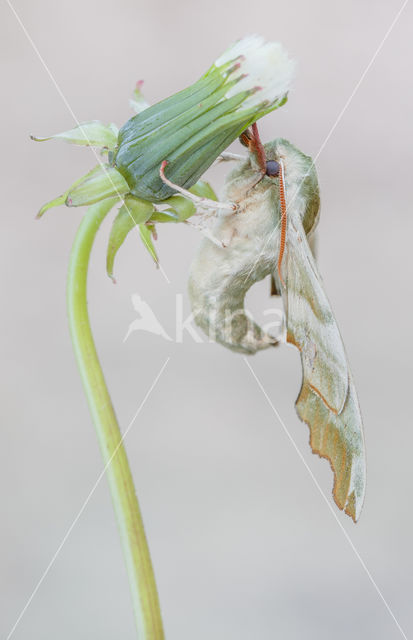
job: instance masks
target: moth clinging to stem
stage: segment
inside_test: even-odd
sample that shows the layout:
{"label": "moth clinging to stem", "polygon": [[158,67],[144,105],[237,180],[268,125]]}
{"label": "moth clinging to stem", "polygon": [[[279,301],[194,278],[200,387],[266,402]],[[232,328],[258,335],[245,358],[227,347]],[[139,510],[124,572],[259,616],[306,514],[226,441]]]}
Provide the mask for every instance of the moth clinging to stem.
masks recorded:
{"label": "moth clinging to stem", "polygon": [[[282,295],[286,325],[286,341],[300,350],[303,374],[301,390],[296,401],[298,417],[309,426],[311,451],[329,460],[334,474],[333,496],[337,505],[357,522],[365,494],[365,464],[362,422],[356,392],[341,337],[323,286],[309,243],[318,221],[320,204],[317,176],[312,160],[289,142],[280,138],[263,145],[260,140],[257,125],[242,133],[240,140],[248,149],[248,158],[239,160],[225,182],[222,203],[198,199],[199,210],[212,209],[215,214],[208,216],[212,224],[205,234],[191,268],[189,283],[189,292],[195,320],[205,333],[229,349],[247,354],[279,344],[279,340],[265,332],[249,317],[244,308],[245,295],[253,284],[269,275],[273,278],[276,292]],[[161,178],[170,184],[164,173],[166,162],[161,167]]]}

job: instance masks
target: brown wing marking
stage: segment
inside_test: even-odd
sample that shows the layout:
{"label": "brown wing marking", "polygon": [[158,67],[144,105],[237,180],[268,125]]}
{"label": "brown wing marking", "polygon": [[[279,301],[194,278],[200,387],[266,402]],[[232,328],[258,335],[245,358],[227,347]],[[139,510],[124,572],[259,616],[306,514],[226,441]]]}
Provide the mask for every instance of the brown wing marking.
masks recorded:
{"label": "brown wing marking", "polygon": [[356,521],[359,516],[364,497],[365,479],[364,445],[361,419],[356,392],[349,370],[341,338],[328,301],[326,297],[300,221],[294,220],[294,224],[289,224],[287,270],[286,276],[287,290],[284,294],[287,318],[287,340],[300,350],[303,375],[302,387],[296,402],[297,415],[310,427],[310,444],[313,452],[329,461],[334,474],[333,496],[337,506]]}
{"label": "brown wing marking", "polygon": [[[338,507],[344,510],[355,522],[358,518],[364,495],[364,467],[363,440],[359,440],[354,434],[352,438],[345,437],[346,431],[352,431],[351,425],[355,423],[361,424],[361,418],[358,408],[353,381],[350,378],[349,394],[342,412],[338,416],[331,412],[324,404],[321,398],[304,382],[296,403],[296,409],[299,416],[310,428],[310,445],[313,452],[324,458],[328,459],[334,474],[334,481],[333,496]],[[355,468],[359,473],[354,473]]]}

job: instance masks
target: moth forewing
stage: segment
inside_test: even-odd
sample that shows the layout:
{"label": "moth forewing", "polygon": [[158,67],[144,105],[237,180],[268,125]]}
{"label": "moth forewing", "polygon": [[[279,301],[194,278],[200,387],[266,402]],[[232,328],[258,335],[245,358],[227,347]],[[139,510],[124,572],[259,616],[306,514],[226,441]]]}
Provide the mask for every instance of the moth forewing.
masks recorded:
{"label": "moth forewing", "polygon": [[365,467],[362,422],[356,393],[340,333],[324,289],[307,237],[305,224],[310,235],[318,219],[318,211],[314,216],[314,207],[319,207],[317,180],[313,166],[308,167],[304,161],[299,171],[293,161],[287,183],[288,223],[286,260],[284,265],[286,284],[283,294],[286,313],[287,341],[297,347],[300,351],[303,372],[302,387],[296,403],[297,414],[310,427],[310,442],[313,452],[329,460],[335,476],[333,494],[337,505],[356,521],[359,516],[364,499],[365,485]]}

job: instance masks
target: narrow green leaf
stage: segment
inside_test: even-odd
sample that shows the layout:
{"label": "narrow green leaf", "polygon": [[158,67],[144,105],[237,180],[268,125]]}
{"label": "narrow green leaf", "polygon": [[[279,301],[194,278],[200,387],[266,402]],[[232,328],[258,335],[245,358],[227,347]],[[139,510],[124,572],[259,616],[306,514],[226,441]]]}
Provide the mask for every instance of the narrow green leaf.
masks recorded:
{"label": "narrow green leaf", "polygon": [[41,207],[36,217],[39,218],[50,208],[65,204],[70,207],[74,206],[89,205],[114,196],[120,197],[129,191],[128,185],[120,173],[114,168],[107,165],[98,165],[87,174],[74,182],[65,193],[50,201]]}
{"label": "narrow green leaf", "polygon": [[36,216],[37,219],[41,218],[45,212],[49,209],[53,207],[56,207],[65,204],[66,196],[66,194],[63,194],[43,205],[39,211]]}
{"label": "narrow green leaf", "polygon": [[196,211],[195,204],[185,197],[186,196],[179,195],[168,198],[164,203],[170,206],[166,211],[174,214],[177,218],[177,222],[182,222],[192,216]]}
{"label": "narrow green leaf", "polygon": [[48,209],[62,205],[66,204],[66,200],[70,189],[73,189],[76,185],[80,183],[84,180],[85,176],[83,176],[72,184],[68,191],[54,199],[45,204],[39,211],[35,217],[39,219]]}
{"label": "narrow green leaf", "polygon": [[85,122],[70,130],[47,137],[42,138],[31,136],[31,139],[40,142],[46,141],[52,139],[61,139],[69,143],[79,145],[86,145],[98,147],[104,147],[111,150],[116,149],[118,137],[118,129],[113,123],[106,125],[96,119],[92,121]]}
{"label": "narrow green leaf", "polygon": [[175,212],[169,209],[162,211],[155,211],[151,217],[149,222],[158,223],[168,223],[173,222],[175,223],[180,222],[179,216]]}
{"label": "narrow green leaf", "polygon": [[152,241],[152,236],[154,232],[154,225],[139,224],[139,229],[142,241],[151,256],[158,266],[159,260],[157,254]]}
{"label": "narrow green leaf", "polygon": [[130,105],[137,115],[151,106],[145,99],[142,92],[143,81],[141,80],[136,83],[136,86],[133,92],[133,97],[129,100]]}
{"label": "narrow green leaf", "polygon": [[209,183],[205,181],[200,180],[190,188],[189,191],[197,196],[207,198],[211,200],[217,201],[217,197],[213,189]]}
{"label": "narrow green leaf", "polygon": [[113,270],[115,257],[118,251],[128,234],[135,226],[147,222],[154,212],[154,206],[150,203],[131,196],[124,197],[124,203],[120,209],[112,225],[108,245],[106,263],[107,274],[113,279]]}
{"label": "narrow green leaf", "polygon": [[89,205],[100,201],[108,197],[117,196],[121,197],[129,191],[128,184],[121,174],[113,167],[109,165],[98,165],[82,178],[69,188],[66,199],[66,206],[76,206]]}

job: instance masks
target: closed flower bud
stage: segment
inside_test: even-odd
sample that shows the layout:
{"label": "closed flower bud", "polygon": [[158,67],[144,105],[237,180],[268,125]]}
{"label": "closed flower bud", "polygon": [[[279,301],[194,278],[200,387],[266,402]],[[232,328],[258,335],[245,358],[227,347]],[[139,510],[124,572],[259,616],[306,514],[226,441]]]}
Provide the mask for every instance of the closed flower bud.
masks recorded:
{"label": "closed flower bud", "polygon": [[129,120],[120,130],[117,151],[114,156],[114,164],[127,181],[133,195],[158,203],[173,194],[173,189],[162,182],[159,175],[159,168],[163,160],[168,160],[167,178],[185,189],[191,187],[225,148],[239,136],[241,132],[258,119],[284,103],[292,79],[294,64],[279,43],[266,43],[260,36],[250,36],[237,42],[218,58],[212,67],[192,86],[146,109]]}

